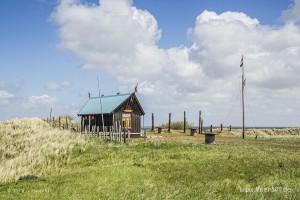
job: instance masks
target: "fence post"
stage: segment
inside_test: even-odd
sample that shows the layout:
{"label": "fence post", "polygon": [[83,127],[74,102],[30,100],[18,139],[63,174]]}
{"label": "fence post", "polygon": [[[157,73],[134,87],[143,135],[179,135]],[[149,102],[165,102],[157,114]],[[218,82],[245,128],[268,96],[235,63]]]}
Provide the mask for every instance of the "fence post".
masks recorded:
{"label": "fence post", "polygon": [[211,124],[210,128],[210,132],[214,131],[213,130],[213,126]]}
{"label": "fence post", "polygon": [[184,133],[186,133],[186,111],[184,111]]}
{"label": "fence post", "polygon": [[222,122],[220,126],[221,132],[223,131],[223,126]]}
{"label": "fence post", "polygon": [[151,130],[154,131],[154,113],[152,113],[152,118],[151,116],[152,124]]}
{"label": "fence post", "polygon": [[229,131],[230,133],[232,128],[230,124],[229,129]]}
{"label": "fence post", "polygon": [[91,116],[89,114],[89,121],[88,130],[88,134],[91,130]]}
{"label": "fence post", "polygon": [[204,123],[202,118],[201,121],[201,135],[203,132],[203,123]]}
{"label": "fence post", "polygon": [[60,115],[58,119],[59,121],[59,130],[61,127],[61,119]]}
{"label": "fence post", "polygon": [[66,129],[68,129],[68,124],[67,115],[65,119],[66,121]]}
{"label": "fence post", "polygon": [[169,113],[169,116],[168,129],[169,134],[171,131],[171,113]]}
{"label": "fence post", "polygon": [[202,133],[201,132],[201,127],[202,129],[201,124],[202,120],[201,118],[201,114],[202,114],[200,109],[199,114],[199,121],[198,134]]}
{"label": "fence post", "polygon": [[52,127],[55,127],[55,121],[54,123],[55,119],[54,116],[52,122]]}
{"label": "fence post", "polygon": [[123,135],[124,143],[126,143],[126,139],[125,130],[124,128]]}

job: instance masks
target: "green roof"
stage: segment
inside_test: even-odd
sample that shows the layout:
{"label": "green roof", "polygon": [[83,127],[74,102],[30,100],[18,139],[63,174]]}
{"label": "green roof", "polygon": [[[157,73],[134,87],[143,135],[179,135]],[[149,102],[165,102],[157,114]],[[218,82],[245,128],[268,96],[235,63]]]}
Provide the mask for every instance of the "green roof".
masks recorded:
{"label": "green roof", "polygon": [[[101,97],[102,107],[102,113],[110,113],[112,112],[129,97],[130,97],[131,94],[127,93],[129,94],[119,94],[108,96],[103,96]],[[101,114],[100,97],[91,97],[88,101],[83,107],[80,111],[78,115],[97,114]]]}

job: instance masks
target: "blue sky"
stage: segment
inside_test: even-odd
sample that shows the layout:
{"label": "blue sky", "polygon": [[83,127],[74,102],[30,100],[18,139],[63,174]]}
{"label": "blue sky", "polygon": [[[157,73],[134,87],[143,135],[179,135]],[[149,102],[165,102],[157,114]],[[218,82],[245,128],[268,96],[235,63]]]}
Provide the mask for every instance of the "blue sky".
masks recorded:
{"label": "blue sky", "polygon": [[[89,61],[78,52],[62,45],[64,39],[60,33],[64,25],[58,20],[51,17],[59,4],[59,1],[41,0],[22,1],[16,0],[5,0],[0,2],[0,61],[0,90],[5,91],[6,96],[0,104],[1,120],[16,117],[34,116],[43,117],[47,116],[50,107],[54,107],[54,114],[70,114],[75,115],[77,110],[82,106],[87,99],[88,90],[95,94],[97,88],[96,75],[100,75],[102,89],[104,94],[110,94],[125,90],[133,87],[135,81],[125,83],[119,80],[117,75],[111,72],[110,69],[98,67],[86,70],[82,68]],[[275,28],[284,26],[284,21],[281,16],[283,11],[292,6],[293,1],[283,0],[230,0],[226,1],[216,0],[200,0],[178,1],[166,0],[162,1],[148,0],[135,0],[130,6],[142,10],[147,10],[155,19],[157,23],[157,29],[161,31],[161,36],[155,43],[155,47],[167,51],[172,48],[189,48],[195,43],[193,34],[188,34],[189,29],[196,30],[195,25],[196,18],[205,10],[212,11],[218,14],[228,11],[245,13],[249,17],[259,19],[260,25]],[[145,105],[147,114],[155,111],[158,115],[164,115],[173,107],[161,109],[169,101],[155,102],[153,106],[149,100],[141,100]],[[37,108],[30,109],[26,108],[27,103],[21,102],[33,96],[38,97],[44,95],[51,99]],[[217,123],[221,121],[217,111],[208,111],[207,118],[212,122]],[[252,125],[277,125],[278,121],[269,119],[259,123],[253,118]],[[137,74],[134,78],[143,83],[158,84],[158,80],[152,81],[142,74],[141,79]],[[80,4],[87,6],[93,4],[99,5],[97,0],[82,0]],[[238,108],[231,122],[239,125],[238,117]],[[142,86],[140,98],[154,98],[143,92]],[[183,105],[180,110],[194,110],[191,106]],[[288,119],[283,119],[282,125],[296,125],[286,123]],[[175,107],[181,103],[172,101]],[[18,108],[18,104],[24,104],[24,108]],[[165,117],[158,117],[159,121],[164,121]],[[227,112],[228,108],[223,107],[221,111]],[[196,114],[191,114],[189,118],[195,118]],[[184,95],[194,95],[189,93]],[[100,65],[103,63],[95,63]]]}

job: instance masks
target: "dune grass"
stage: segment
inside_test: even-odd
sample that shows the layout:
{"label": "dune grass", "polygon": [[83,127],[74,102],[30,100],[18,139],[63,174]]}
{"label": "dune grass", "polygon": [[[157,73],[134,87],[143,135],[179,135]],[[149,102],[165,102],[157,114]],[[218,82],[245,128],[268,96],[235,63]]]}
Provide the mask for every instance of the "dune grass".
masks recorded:
{"label": "dune grass", "polygon": [[83,137],[78,134],[51,128],[49,124],[39,119],[32,119],[11,120],[0,123],[0,181],[11,181],[21,179],[32,178],[41,175],[50,171],[59,170],[62,165],[67,162],[69,154],[75,146],[79,146],[79,148],[84,148],[87,142]]}
{"label": "dune grass", "polygon": [[96,138],[87,139],[89,144],[84,149],[77,145],[68,153],[68,158],[59,170],[33,178],[27,178],[12,182],[0,183],[0,199],[299,199],[300,177],[300,138],[298,137],[284,139],[280,138],[260,138],[256,141],[253,137],[242,140],[238,137],[231,135],[217,136],[218,145],[203,145],[203,136],[199,135],[192,137],[178,133],[163,133],[161,137],[144,140],[140,139],[134,140],[126,144],[101,141]]}

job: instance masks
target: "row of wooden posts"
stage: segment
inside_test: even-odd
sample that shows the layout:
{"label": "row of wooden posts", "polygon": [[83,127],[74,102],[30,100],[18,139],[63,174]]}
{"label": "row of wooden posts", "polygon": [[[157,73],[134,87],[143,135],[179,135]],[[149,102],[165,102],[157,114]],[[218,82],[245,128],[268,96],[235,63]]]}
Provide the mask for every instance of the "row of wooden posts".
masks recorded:
{"label": "row of wooden posts", "polygon": [[79,132],[83,134],[86,134],[90,136],[97,136],[102,139],[104,139],[118,141],[126,143],[127,140],[130,140],[130,133],[126,132],[127,131],[122,131],[121,124],[119,123],[114,126],[108,127],[104,127],[107,129],[104,131],[100,131],[100,127],[92,126],[91,128],[92,132],[87,130],[87,126],[85,130],[80,127],[80,125],[76,124],[68,123],[68,118],[66,117],[58,117],[58,123],[59,124],[55,123],[55,117],[50,117],[52,118],[46,118],[45,121],[50,124],[53,128],[57,128],[65,130],[70,130],[74,132]]}
{"label": "row of wooden posts", "polygon": [[68,122],[68,117],[60,117],[59,115],[58,120],[58,124],[55,123],[55,117],[47,118],[44,120],[49,123],[52,127],[62,129],[72,129],[73,131],[80,132],[80,127],[79,125],[75,125]]}
{"label": "row of wooden posts", "polygon": [[[199,115],[198,132],[200,134],[202,134],[204,129],[203,123],[204,123],[202,115],[202,111],[199,111]],[[183,128],[183,132],[186,133],[186,111],[184,111]],[[154,123],[154,113],[152,113],[151,118],[151,131],[154,131],[155,128]],[[171,132],[171,113],[169,113],[168,128],[168,132]],[[223,129],[223,125],[221,122],[220,126],[220,130],[222,133]],[[213,130],[213,125],[210,125],[210,132],[214,131]],[[232,126],[230,124],[228,128],[230,132],[232,130]],[[159,132],[161,131],[161,127],[157,127]],[[192,129],[191,127],[191,133],[193,130]]]}

